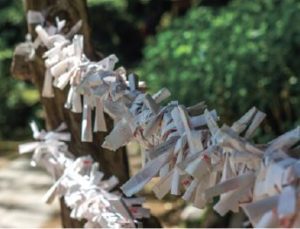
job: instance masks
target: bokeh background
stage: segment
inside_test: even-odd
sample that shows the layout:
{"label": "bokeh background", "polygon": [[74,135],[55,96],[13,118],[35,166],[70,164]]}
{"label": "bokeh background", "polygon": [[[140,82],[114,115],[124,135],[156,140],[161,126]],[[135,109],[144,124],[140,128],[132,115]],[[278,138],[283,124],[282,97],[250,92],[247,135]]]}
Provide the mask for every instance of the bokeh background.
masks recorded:
{"label": "bokeh background", "polygon": [[[250,1],[228,0],[88,0],[89,14],[94,46],[100,52],[105,55],[115,53],[120,59],[119,65],[123,65],[131,72],[136,72],[142,80],[146,81],[150,92],[154,92],[163,87],[169,88],[172,93],[171,99],[177,100],[188,106],[200,101],[206,101],[209,108],[215,108],[221,117],[221,123],[231,123],[253,106],[257,107],[267,114],[267,119],[256,134],[255,141],[262,143],[300,124],[300,63],[299,59],[300,47],[300,0],[254,0]],[[38,120],[42,127],[44,114],[39,103],[38,93],[31,83],[15,80],[10,73],[10,65],[14,48],[17,43],[23,41],[26,33],[25,16],[21,0],[0,0],[0,170],[19,157],[15,150],[19,143],[31,138],[31,133],[28,124],[31,119]],[[176,198],[168,197],[162,202],[156,201],[151,194],[151,185],[143,191],[150,199],[149,205],[166,226],[197,226],[239,226],[244,218],[242,214],[234,216],[230,214],[222,218],[213,213],[210,206],[203,211],[196,211]],[[129,147],[132,174],[140,167],[140,149],[132,142]]]}

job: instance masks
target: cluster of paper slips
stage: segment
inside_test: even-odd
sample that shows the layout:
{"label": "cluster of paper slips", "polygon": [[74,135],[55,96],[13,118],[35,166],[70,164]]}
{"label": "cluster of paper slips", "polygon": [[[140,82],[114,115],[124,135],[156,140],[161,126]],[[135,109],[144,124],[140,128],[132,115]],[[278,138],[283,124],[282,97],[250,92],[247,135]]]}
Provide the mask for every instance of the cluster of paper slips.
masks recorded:
{"label": "cluster of paper slips", "polygon": [[[162,198],[169,193],[178,196],[198,207],[203,208],[217,197],[217,202],[213,207],[221,216],[230,211],[237,212],[241,206],[254,227],[300,227],[299,202],[299,188],[300,164],[296,156],[299,152],[300,128],[292,130],[265,144],[256,144],[250,139],[266,115],[254,107],[231,125],[218,125],[218,116],[215,110],[208,110],[203,101],[191,107],[186,107],[173,100],[165,105],[160,104],[170,96],[169,90],[164,88],[152,95],[143,92],[139,89],[144,86],[143,82],[139,82],[133,73],[127,76],[126,70],[122,67],[115,69],[115,65],[118,60],[115,55],[111,55],[98,62],[92,62],[83,54],[83,37],[75,34],[81,26],[79,22],[71,29],[71,33],[64,35],[59,33],[65,22],[57,20],[57,24],[44,27],[37,25],[36,30],[38,36],[31,46],[34,50],[40,45],[46,46],[48,50],[44,55],[46,70],[43,91],[43,97],[54,97],[53,86],[63,89],[69,84],[69,92],[65,107],[73,112],[82,113],[81,140],[87,142],[93,141],[93,132],[107,131],[104,114],[108,114],[114,121],[114,128],[106,137],[102,147],[115,150],[125,145],[130,141],[135,140],[141,145],[145,158],[145,166],[134,176],[121,187],[127,197],[139,192],[153,177],[161,177],[153,189],[156,196]],[[67,167],[59,165],[50,167],[52,156],[36,160],[41,162],[57,180],[54,190],[65,190],[60,187],[65,176],[60,174],[68,174]],[[29,12],[29,17],[32,22],[37,23],[39,12]],[[62,146],[57,143],[56,153],[51,151],[51,155],[58,155]],[[72,163],[82,163],[86,158],[72,159]],[[94,177],[96,169],[91,169],[89,177]],[[66,154],[62,160],[73,157]],[[50,199],[53,194],[51,190],[49,194]],[[73,183],[78,178],[72,178]]]}
{"label": "cluster of paper slips", "polygon": [[113,176],[108,179],[104,180],[104,174],[99,169],[99,164],[92,159],[91,156],[84,156],[76,158],[69,152],[66,142],[70,140],[70,134],[62,131],[66,130],[66,126],[63,122],[56,130],[48,132],[43,130],[39,131],[36,124],[32,121],[31,125],[36,141],[23,144],[18,147],[21,154],[26,153],[33,152],[31,165],[38,165],[45,168],[52,176],[55,180],[55,182],[45,195],[43,200],[47,203],[52,203],[56,195],[64,198],[64,202],[71,210],[71,217],[79,220],[86,219],[85,228],[127,228],[142,227],[142,218],[151,216],[149,210],[142,207],[145,199],[140,197],[127,198],[114,188],[118,185],[118,178]]}

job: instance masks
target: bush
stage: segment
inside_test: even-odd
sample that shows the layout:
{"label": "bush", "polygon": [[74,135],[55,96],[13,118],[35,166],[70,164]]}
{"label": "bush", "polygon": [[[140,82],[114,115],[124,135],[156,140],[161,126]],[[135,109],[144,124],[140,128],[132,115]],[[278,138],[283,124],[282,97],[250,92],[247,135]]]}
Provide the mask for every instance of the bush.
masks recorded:
{"label": "bush", "polygon": [[140,68],[141,74],[145,76],[152,90],[157,90],[164,85],[172,91],[173,98],[187,105],[203,100],[207,101],[208,105],[217,109],[224,122],[230,122],[237,118],[254,105],[268,114],[267,121],[263,130],[277,135],[288,128],[295,126],[300,113],[300,83],[299,79],[300,63],[298,56],[300,49],[300,27],[298,23],[300,19],[300,2],[296,0],[286,0],[282,1],[270,0],[241,1],[237,0],[229,3],[226,7],[218,8],[198,7],[192,8],[185,17],[174,20],[169,27],[160,32],[158,36],[149,40],[144,52],[145,57]]}

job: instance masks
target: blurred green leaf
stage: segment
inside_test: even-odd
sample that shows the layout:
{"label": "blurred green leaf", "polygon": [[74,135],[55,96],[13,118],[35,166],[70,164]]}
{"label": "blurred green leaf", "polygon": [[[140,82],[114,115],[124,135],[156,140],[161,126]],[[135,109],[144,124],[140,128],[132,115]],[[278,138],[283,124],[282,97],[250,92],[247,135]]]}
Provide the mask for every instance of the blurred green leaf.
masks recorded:
{"label": "blurred green leaf", "polygon": [[262,129],[270,137],[276,135],[293,127],[300,116],[300,63],[298,59],[298,54],[300,50],[300,29],[299,25],[300,17],[300,2],[296,0],[277,1],[273,0],[264,0],[242,1],[236,0],[231,2],[225,7],[193,7],[186,16],[175,20],[155,37],[150,40],[144,51],[144,59],[139,70],[145,77],[152,91],[155,91],[166,85],[170,89],[173,95],[172,99],[178,99],[187,106],[206,99],[209,107],[217,109],[224,122],[229,123],[236,119],[254,105],[268,114],[267,121]]}

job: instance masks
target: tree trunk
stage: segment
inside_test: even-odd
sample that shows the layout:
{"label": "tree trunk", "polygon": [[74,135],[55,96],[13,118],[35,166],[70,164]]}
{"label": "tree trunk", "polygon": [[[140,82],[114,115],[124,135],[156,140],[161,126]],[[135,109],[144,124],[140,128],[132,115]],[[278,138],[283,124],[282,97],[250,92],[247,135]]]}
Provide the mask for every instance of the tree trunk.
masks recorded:
{"label": "tree trunk", "polygon": [[[121,148],[116,153],[100,147],[106,134],[104,133],[93,133],[93,143],[87,143],[81,142],[80,134],[81,130],[81,114],[76,114],[63,107],[67,97],[68,87],[64,91],[54,88],[55,98],[40,98],[45,112],[47,129],[50,130],[55,128],[62,122],[66,123],[71,134],[71,141],[69,145],[69,149],[76,157],[90,154],[95,161],[99,162],[101,170],[105,173],[106,177],[113,175],[117,176],[121,184],[128,180],[129,176],[128,160],[125,148]],[[86,0],[24,0],[25,11],[32,10],[46,12],[48,21],[54,21],[57,16],[61,19],[66,19],[67,23],[66,27],[71,28],[80,18],[83,23],[80,33],[84,35],[84,47],[86,56],[91,59],[95,59],[95,54],[91,43],[90,34],[90,30],[88,26],[87,9]],[[36,86],[41,94],[43,85],[45,69],[43,60],[41,57],[45,49],[39,46],[35,60],[27,62],[27,67],[30,79]],[[61,199],[61,214],[63,227],[73,228],[76,227],[82,227],[82,222],[70,218],[69,210]],[[28,24],[28,30],[34,40],[36,36],[33,25]],[[108,129],[112,129],[112,122],[107,116]]]}

